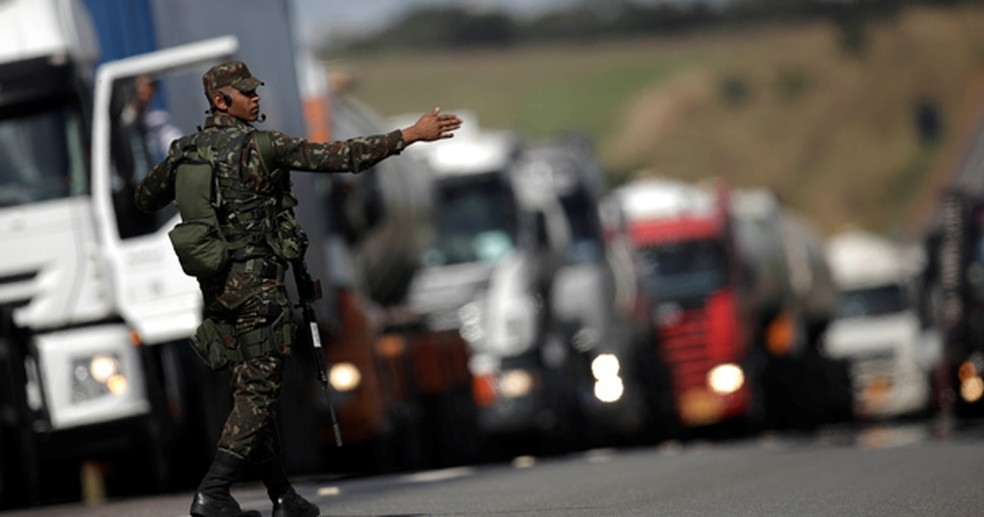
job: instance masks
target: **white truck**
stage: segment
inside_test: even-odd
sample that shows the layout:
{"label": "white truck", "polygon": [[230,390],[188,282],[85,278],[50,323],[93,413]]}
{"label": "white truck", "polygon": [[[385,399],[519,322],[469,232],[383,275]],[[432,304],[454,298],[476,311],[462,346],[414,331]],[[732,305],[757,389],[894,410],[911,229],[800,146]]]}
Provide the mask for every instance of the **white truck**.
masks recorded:
{"label": "white truck", "polygon": [[849,360],[853,379],[855,412],[861,418],[888,418],[925,412],[931,405],[930,369],[938,354],[939,340],[935,333],[921,324],[916,301],[915,287],[921,261],[904,247],[884,237],[862,231],[850,231],[833,236],[828,242],[827,255],[839,292],[839,309],[825,336],[825,350],[829,355]]}
{"label": "white truck", "polygon": [[598,207],[602,192],[602,176],[587,142],[576,138],[533,144],[521,140],[513,132],[482,129],[472,115],[464,112],[465,124],[453,140],[410,150],[428,162],[435,171],[435,244],[425,254],[423,268],[414,279],[409,299],[412,310],[423,317],[430,332],[451,332],[467,341],[478,430],[494,453],[504,444],[509,452],[536,450],[551,452],[577,447],[607,431],[625,434],[641,432],[647,402],[637,386],[631,348],[622,344],[632,336],[628,328],[618,324],[614,307],[615,288]]}
{"label": "white truck", "polygon": [[55,486],[79,487],[79,462],[88,458],[113,465],[111,476],[121,483],[141,482],[162,489],[176,458],[168,452],[195,422],[182,348],[153,346],[187,336],[198,324],[201,304],[196,282],[181,273],[165,233],[175,221],[161,221],[155,232],[128,239],[121,237],[126,222],[114,208],[114,196],[126,196],[120,147],[111,145],[121,128],[114,120],[119,81],[142,74],[151,75],[203,67],[233,55],[239,46],[235,37],[220,38],[101,65],[92,77],[98,50],[87,14],[78,3],[65,0],[7,0],[0,3],[0,241],[4,253],[0,254],[0,417],[0,499],[6,505],[74,495],[50,493]]}

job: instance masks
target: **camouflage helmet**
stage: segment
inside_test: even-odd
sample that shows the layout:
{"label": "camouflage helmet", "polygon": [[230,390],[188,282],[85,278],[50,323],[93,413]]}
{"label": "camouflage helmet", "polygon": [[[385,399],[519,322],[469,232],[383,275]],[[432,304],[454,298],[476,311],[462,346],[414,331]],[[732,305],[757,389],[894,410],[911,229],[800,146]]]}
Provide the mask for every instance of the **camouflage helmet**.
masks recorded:
{"label": "camouflage helmet", "polygon": [[205,95],[210,98],[212,93],[226,86],[231,86],[242,92],[246,92],[254,90],[260,85],[265,83],[253,76],[244,62],[240,61],[230,61],[215,65],[206,72],[202,77]]}

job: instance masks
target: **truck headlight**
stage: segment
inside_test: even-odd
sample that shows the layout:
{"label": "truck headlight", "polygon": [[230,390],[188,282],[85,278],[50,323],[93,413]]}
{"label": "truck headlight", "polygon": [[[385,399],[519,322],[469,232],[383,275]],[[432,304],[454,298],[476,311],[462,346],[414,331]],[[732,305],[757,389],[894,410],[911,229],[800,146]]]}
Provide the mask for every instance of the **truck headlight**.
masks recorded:
{"label": "truck headlight", "polygon": [[596,381],[594,388],[595,397],[600,401],[606,403],[612,403],[620,400],[624,392],[624,384],[620,378],[616,377]]}
{"label": "truck headlight", "polygon": [[620,375],[620,363],[618,358],[613,354],[599,354],[591,363],[591,371],[596,380],[594,387],[594,395],[600,401],[606,403],[612,403],[620,400],[624,392],[624,385]]}
{"label": "truck headlight", "polygon": [[110,378],[119,372],[119,363],[115,356],[101,354],[92,357],[89,366],[89,371],[93,379],[98,382],[105,384]]}
{"label": "truck headlight", "polygon": [[591,370],[596,380],[604,380],[619,377],[620,365],[618,358],[612,354],[601,354],[592,361]]}
{"label": "truck headlight", "polygon": [[744,385],[744,374],[741,368],[734,364],[728,364],[718,365],[708,373],[707,380],[708,387],[714,392],[720,395],[728,395],[738,391]]}
{"label": "truck headlight", "polygon": [[72,399],[73,403],[83,403],[110,394],[118,396],[124,394],[128,387],[128,381],[119,359],[115,354],[96,354],[96,355],[75,359],[73,364]]}
{"label": "truck headlight", "polygon": [[981,358],[977,357],[963,362],[958,369],[958,377],[960,384],[960,395],[963,400],[968,403],[974,403],[980,400],[984,395],[984,380],[982,380],[977,363]]}
{"label": "truck headlight", "polygon": [[498,382],[498,390],[501,395],[508,398],[519,398],[527,395],[532,391],[534,382],[532,376],[528,371],[520,369],[504,371],[500,376]]}
{"label": "truck headlight", "polygon": [[347,362],[340,362],[332,366],[329,375],[329,381],[333,388],[339,392],[348,392],[357,388],[361,383],[361,372],[353,363]]}

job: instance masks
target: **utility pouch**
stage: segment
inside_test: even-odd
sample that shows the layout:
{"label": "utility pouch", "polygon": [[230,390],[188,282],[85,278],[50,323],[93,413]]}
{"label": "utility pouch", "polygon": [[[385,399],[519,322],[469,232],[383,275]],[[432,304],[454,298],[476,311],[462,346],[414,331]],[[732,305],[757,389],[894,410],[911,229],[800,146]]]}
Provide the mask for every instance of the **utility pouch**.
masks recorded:
{"label": "utility pouch", "polygon": [[202,361],[210,368],[217,371],[228,368],[234,355],[233,347],[235,343],[235,328],[232,324],[215,320],[211,318],[205,318],[191,339],[193,349]]}
{"label": "utility pouch", "polygon": [[271,323],[241,334],[237,338],[239,348],[232,353],[235,361],[242,361],[270,354],[290,355],[294,337],[294,328],[290,310],[283,310]]}
{"label": "utility pouch", "polygon": [[213,221],[205,220],[193,220],[179,223],[168,234],[183,270],[188,275],[200,278],[207,278],[222,272],[227,266],[229,259],[228,245]]}
{"label": "utility pouch", "polygon": [[275,219],[273,231],[268,234],[268,244],[277,256],[286,262],[291,262],[303,257],[306,251],[307,241],[306,235],[297,223],[293,213],[285,210],[280,212]]}
{"label": "utility pouch", "polygon": [[222,272],[229,262],[229,246],[220,230],[215,208],[219,203],[217,199],[218,193],[215,187],[212,166],[209,162],[188,160],[180,164],[175,170],[175,198],[183,221],[168,233],[183,270],[186,274],[200,278],[207,278]]}

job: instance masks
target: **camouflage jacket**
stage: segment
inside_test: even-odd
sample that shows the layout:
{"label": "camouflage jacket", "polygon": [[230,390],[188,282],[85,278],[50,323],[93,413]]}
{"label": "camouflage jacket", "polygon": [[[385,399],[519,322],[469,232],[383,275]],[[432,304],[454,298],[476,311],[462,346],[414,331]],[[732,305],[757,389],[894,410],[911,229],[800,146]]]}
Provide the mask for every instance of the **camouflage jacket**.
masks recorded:
{"label": "camouflage jacket", "polygon": [[[387,134],[355,138],[350,140],[321,143],[311,142],[275,131],[270,131],[273,155],[273,164],[276,169],[318,172],[360,172],[371,167],[389,156],[400,153],[405,147],[401,131],[396,130]],[[174,172],[181,156],[182,138],[172,143],[167,158],[156,166],[137,187],[134,198],[137,208],[148,213],[156,212],[174,200]],[[274,180],[262,165],[254,136],[247,143],[248,151],[242,154],[240,168],[244,180],[258,190],[263,191],[273,188]],[[226,128],[252,129],[247,123],[223,113],[207,116],[204,131]]]}
{"label": "camouflage jacket", "polygon": [[[229,159],[239,159],[238,170],[243,186],[263,197],[277,196],[289,181],[283,173],[290,170],[334,172],[358,172],[369,168],[388,156],[401,152],[405,146],[401,132],[397,130],[385,135],[370,136],[328,143],[315,143],[274,131],[269,132],[272,156],[269,171],[264,167],[252,127],[244,122],[225,114],[214,114],[207,118],[203,132],[183,137],[172,143],[167,158],[156,166],[137,187],[134,198],[136,206],[144,212],[155,212],[175,200],[175,183],[176,169],[185,155],[185,147],[194,144],[198,135],[204,136],[206,141],[213,140],[207,131],[227,131],[232,133],[231,137],[242,135],[246,138],[243,152],[230,152]],[[206,312],[213,315],[238,314],[237,330],[245,331],[269,320],[265,304],[256,300],[277,301],[282,284],[280,279],[259,278],[256,272],[246,270],[247,262],[237,262],[225,274],[199,280],[205,300]]]}

